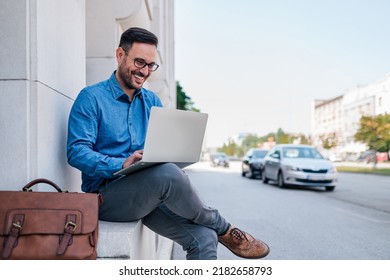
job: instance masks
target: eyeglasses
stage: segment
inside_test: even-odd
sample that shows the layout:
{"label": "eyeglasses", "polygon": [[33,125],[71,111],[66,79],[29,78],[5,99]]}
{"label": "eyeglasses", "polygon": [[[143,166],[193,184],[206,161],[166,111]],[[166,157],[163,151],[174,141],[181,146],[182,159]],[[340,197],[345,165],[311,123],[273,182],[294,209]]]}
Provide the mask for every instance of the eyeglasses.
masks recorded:
{"label": "eyeglasses", "polygon": [[[157,70],[159,66],[159,65],[153,62],[152,63],[148,63],[144,60],[140,58],[135,58],[133,61],[135,66],[140,69],[145,68],[143,67],[147,66],[149,71],[153,72]],[[122,48],[126,55],[128,55],[128,51],[126,51]]]}
{"label": "eyeglasses", "polygon": [[147,66],[149,71],[156,71],[158,69],[159,65],[153,62],[151,63],[146,63],[146,61],[142,59],[138,58],[135,58],[134,60],[134,64],[136,67],[141,69]]}

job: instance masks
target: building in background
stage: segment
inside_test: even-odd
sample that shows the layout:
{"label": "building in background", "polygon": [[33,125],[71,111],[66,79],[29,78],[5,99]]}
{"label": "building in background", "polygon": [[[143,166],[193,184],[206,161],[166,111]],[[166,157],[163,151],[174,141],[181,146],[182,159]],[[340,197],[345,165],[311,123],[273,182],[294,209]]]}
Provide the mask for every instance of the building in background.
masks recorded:
{"label": "building in background", "polygon": [[118,45],[121,33],[129,27],[138,26],[151,30],[159,37],[158,56],[160,67],[151,77],[146,87],[156,92],[167,107],[176,107],[176,91],[174,75],[174,14],[173,0],[27,0],[23,1],[1,0],[0,5],[0,132],[1,145],[0,152],[0,162],[1,176],[0,189],[19,189],[30,180],[40,177],[49,178],[70,191],[80,191],[81,180],[80,172],[67,164],[66,153],[67,125],[69,112],[76,97],[83,87],[108,78],[116,68],[115,51]]}
{"label": "building in background", "polygon": [[[312,128],[312,144],[317,147],[322,147],[325,145],[325,141],[329,141],[327,144],[333,146],[329,149],[331,153],[336,154],[340,152],[339,149],[344,144],[343,123],[343,95],[327,100],[315,100],[313,106],[313,111],[314,120]],[[323,153],[326,152],[322,149]]]}
{"label": "building in background", "polygon": [[313,113],[312,134],[313,144],[321,149],[327,137],[338,144],[329,151],[329,156],[332,156],[343,159],[354,158],[367,149],[367,145],[355,141],[354,137],[359,127],[360,118],[364,115],[374,116],[375,115],[390,113],[390,73],[383,78],[363,86],[359,86],[347,91],[342,95],[333,99],[317,101],[313,101]]}

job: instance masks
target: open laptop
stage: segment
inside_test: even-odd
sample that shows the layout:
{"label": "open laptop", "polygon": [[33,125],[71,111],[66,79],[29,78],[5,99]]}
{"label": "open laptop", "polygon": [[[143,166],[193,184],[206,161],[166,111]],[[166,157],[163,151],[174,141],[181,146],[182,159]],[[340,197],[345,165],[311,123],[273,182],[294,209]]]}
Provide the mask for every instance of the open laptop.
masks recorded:
{"label": "open laptop", "polygon": [[152,107],[147,130],[142,160],[135,163],[113,174],[116,175],[124,175],[135,172],[148,167],[167,162],[176,163],[181,169],[198,161],[199,161],[202,149],[203,141],[207,123],[208,115],[204,113],[164,108],[160,107]]}

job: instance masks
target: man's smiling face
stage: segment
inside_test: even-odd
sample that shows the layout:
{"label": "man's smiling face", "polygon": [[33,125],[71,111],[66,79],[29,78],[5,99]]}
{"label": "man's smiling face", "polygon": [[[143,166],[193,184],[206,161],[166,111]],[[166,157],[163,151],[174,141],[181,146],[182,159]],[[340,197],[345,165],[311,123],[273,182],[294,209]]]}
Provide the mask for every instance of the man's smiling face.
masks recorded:
{"label": "man's smiling face", "polygon": [[144,83],[153,72],[149,69],[147,64],[142,68],[135,66],[138,64],[142,64],[144,63],[151,64],[155,63],[156,58],[157,54],[157,49],[155,45],[135,42],[130,49],[126,52],[121,48],[118,49],[117,54],[118,67],[117,74],[118,81],[124,90],[136,90],[141,89]]}

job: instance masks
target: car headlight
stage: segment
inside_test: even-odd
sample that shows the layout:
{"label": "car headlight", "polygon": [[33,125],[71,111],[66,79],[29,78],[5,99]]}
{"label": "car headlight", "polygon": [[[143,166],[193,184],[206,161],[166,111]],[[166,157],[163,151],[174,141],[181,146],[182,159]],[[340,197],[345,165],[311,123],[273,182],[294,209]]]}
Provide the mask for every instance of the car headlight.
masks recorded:
{"label": "car headlight", "polygon": [[337,168],[335,167],[333,167],[329,169],[328,172],[329,173],[334,174],[332,173],[337,173]]}
{"label": "car headlight", "polygon": [[286,170],[293,171],[301,171],[301,168],[300,168],[296,166],[286,166]]}

